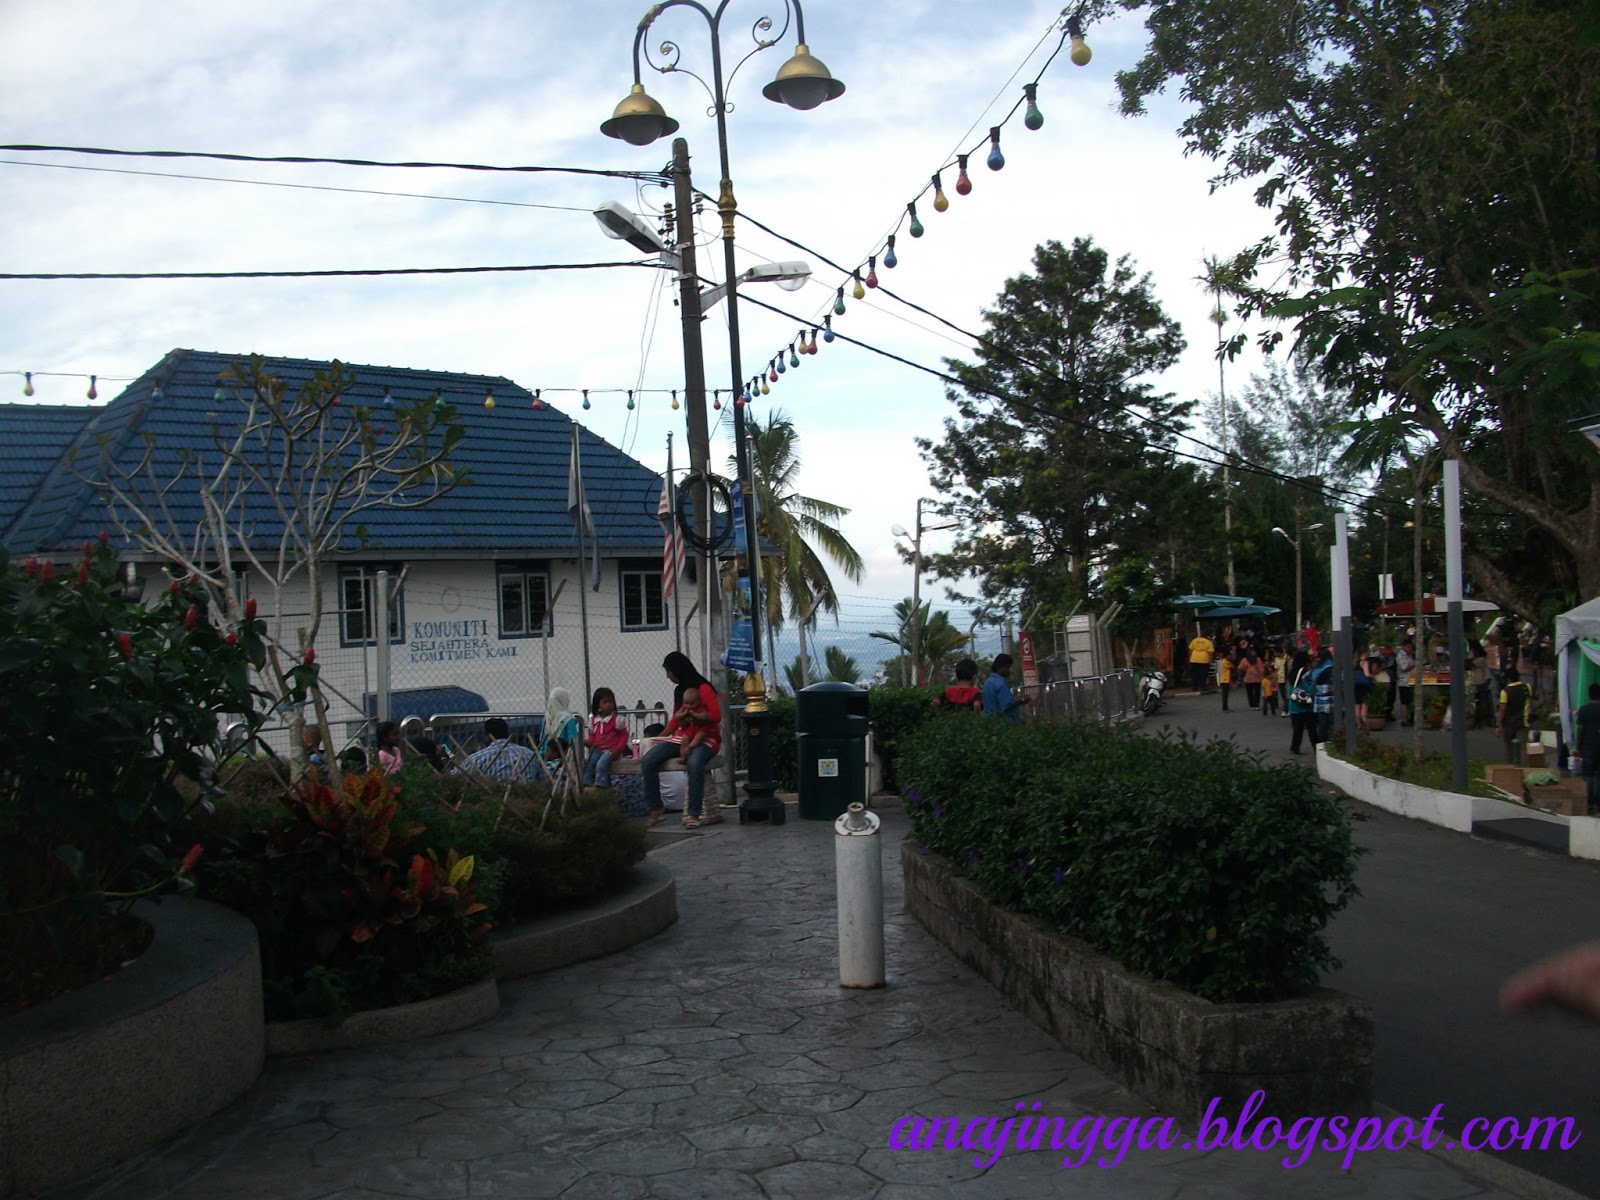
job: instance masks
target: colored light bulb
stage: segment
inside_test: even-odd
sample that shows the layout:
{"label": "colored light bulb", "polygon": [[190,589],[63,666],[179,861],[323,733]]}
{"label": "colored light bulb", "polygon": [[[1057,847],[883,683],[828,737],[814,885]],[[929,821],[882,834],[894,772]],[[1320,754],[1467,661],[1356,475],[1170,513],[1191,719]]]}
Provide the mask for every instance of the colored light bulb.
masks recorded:
{"label": "colored light bulb", "polygon": [[391,392],[386,388],[382,401],[383,407],[391,409],[395,407],[395,402]]}
{"label": "colored light bulb", "polygon": [[797,368],[800,364],[798,356],[795,351],[794,345],[792,343],[789,348],[790,354],[790,365]]}
{"label": "colored light bulb", "polygon": [[1071,39],[1070,59],[1074,64],[1081,67],[1086,65],[1091,61],[1092,52],[1084,39],[1081,23],[1077,17],[1068,20],[1067,29]]}
{"label": "colored light bulb", "polygon": [[866,286],[870,288],[877,288],[879,285],[879,280],[875,270],[876,262],[876,256],[869,257],[869,268],[868,273],[865,279]]}
{"label": "colored light bulb", "polygon": [[535,410],[541,410],[543,406],[541,398],[542,389],[536,389],[531,406]]}
{"label": "colored light bulb", "polygon": [[634,392],[630,389],[628,393],[628,398],[626,407],[630,411],[634,410],[635,406],[634,396]]}
{"label": "colored light bulb", "polygon": [[991,170],[1000,171],[1005,165],[1005,159],[1000,147],[1000,127],[992,127],[990,131],[991,146],[987,158],[987,165]]}
{"label": "colored light bulb", "polygon": [[958,195],[968,195],[972,190],[972,184],[967,172],[968,154],[958,155],[958,177],[955,188]]}
{"label": "colored light bulb", "polygon": [[822,317],[822,340],[826,342],[833,341],[833,317]]}
{"label": "colored light bulb", "polygon": [[781,353],[775,359],[776,370],[779,375],[786,373],[787,367],[783,356]]}
{"label": "colored light bulb", "polygon": [[155,401],[163,399],[164,393],[160,385],[157,384],[152,387],[151,400]]}
{"label": "colored light bulb", "polygon": [[213,398],[214,403],[219,404],[225,403],[226,399],[226,395],[222,388],[219,386],[214,393]]}
{"label": "colored light bulb", "polygon": [[747,403],[747,397],[742,393],[737,397],[735,402],[738,408],[743,408]]}
{"label": "colored light bulb", "polygon": [[817,336],[818,330],[814,328],[810,331],[810,339],[807,353],[814,355],[817,353]]}
{"label": "colored light bulb", "polygon": [[720,394],[718,390],[714,390],[713,395],[713,408],[719,411],[722,409],[722,405],[720,401]]}
{"label": "colored light bulb", "polygon": [[776,368],[773,364],[769,363],[769,377],[771,382],[777,382],[778,377],[778,373]]}
{"label": "colored light bulb", "polygon": [[23,390],[22,388],[23,395],[30,397],[36,393],[32,381],[32,372],[25,372],[25,382]]}
{"label": "colored light bulb", "polygon": [[583,394],[582,407],[586,410],[592,409],[591,403],[587,389],[583,389]]}
{"label": "colored light bulb", "polygon": [[925,229],[917,215],[915,203],[911,202],[907,207],[910,218],[908,231],[913,238],[919,238],[923,236]]}
{"label": "colored light bulb", "polygon": [[1024,118],[1024,126],[1030,130],[1039,130],[1044,123],[1044,118],[1036,103],[1037,83],[1024,84],[1025,97],[1027,101]]}
{"label": "colored light bulb", "polygon": [[854,283],[852,289],[852,296],[859,300],[864,298],[865,294],[865,289],[858,269],[853,274]]}
{"label": "colored light bulb", "polygon": [[884,261],[886,269],[892,269],[897,266],[898,259],[895,253],[895,246],[896,236],[892,234],[887,237],[887,246]]}
{"label": "colored light bulb", "polygon": [[833,310],[836,315],[843,315],[846,311],[843,288],[841,286],[838,290],[835,304]]}
{"label": "colored light bulb", "polygon": [[681,408],[676,390],[672,391],[671,409],[677,411]]}
{"label": "colored light bulb", "polygon": [[91,381],[86,394],[87,398],[94,400],[98,398],[97,383],[97,376],[91,375],[90,379]]}
{"label": "colored light bulb", "polygon": [[760,382],[760,390],[763,395],[766,395],[770,394],[770,388],[765,378],[762,378]]}
{"label": "colored light bulb", "polygon": [[932,183],[934,191],[933,209],[941,213],[947,211],[949,207],[949,201],[942,189],[941,173],[935,173],[932,177]]}

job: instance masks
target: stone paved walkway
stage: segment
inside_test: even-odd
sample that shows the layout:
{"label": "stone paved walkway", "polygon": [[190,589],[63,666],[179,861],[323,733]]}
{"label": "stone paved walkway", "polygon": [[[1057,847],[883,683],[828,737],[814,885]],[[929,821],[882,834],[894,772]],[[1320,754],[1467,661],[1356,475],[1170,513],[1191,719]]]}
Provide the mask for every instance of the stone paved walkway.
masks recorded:
{"label": "stone paved walkway", "polygon": [[1052,1115],[1152,1115],[1147,1107],[1028,1023],[901,912],[897,851],[905,817],[885,813],[889,988],[853,993],[837,987],[831,824],[796,821],[777,829],[728,823],[655,851],[677,874],[681,921],[632,951],[502,987],[503,1011],[478,1028],[415,1042],[272,1063],[248,1098],[171,1144],[59,1195],[70,1200],[121,1200],[271,1197],[275,1200],[504,1197],[520,1200],[661,1197],[921,1200],[941,1197],[1029,1199],[1072,1194],[1181,1200],[1289,1195],[1427,1200],[1504,1196],[1417,1150],[1367,1154],[1346,1174],[1326,1154],[1291,1172],[1278,1166],[1281,1153],[1134,1150],[1114,1169],[1063,1170],[1057,1153],[1008,1153],[986,1172],[972,1166],[973,1152],[889,1150],[888,1132],[901,1115],[1008,1117],[1019,1100]]}

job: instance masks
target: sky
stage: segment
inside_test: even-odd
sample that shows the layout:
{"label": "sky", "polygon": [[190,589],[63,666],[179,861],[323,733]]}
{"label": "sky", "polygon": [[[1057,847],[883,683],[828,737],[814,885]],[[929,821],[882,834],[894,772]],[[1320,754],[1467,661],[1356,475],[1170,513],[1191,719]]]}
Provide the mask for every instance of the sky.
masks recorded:
{"label": "sky", "polygon": [[[1179,101],[1161,97],[1137,120],[1117,114],[1114,76],[1143,50],[1143,27],[1127,17],[1086,30],[1093,61],[1080,69],[1062,52],[1045,72],[1037,94],[1045,125],[1029,132],[1017,113],[1002,130],[1003,171],[984,166],[987,138],[1060,42],[1059,8],[1026,0],[891,0],[874,6],[814,0],[804,8],[809,48],[848,90],[809,113],[766,101],[760,91],[793,50],[794,33],[742,63],[763,14],[782,27],[782,3],[729,0],[721,32],[731,170],[740,209],[805,250],[739,223],[739,266],[804,257],[815,273],[797,293],[761,285],[748,292],[799,320],[740,305],[742,375],[750,377],[847,292],[837,331],[929,368],[970,355],[981,314],[1042,241],[1088,236],[1113,256],[1129,254],[1188,337],[1188,351],[1156,384],[1184,399],[1214,395],[1219,384],[1211,301],[1195,281],[1207,256],[1230,254],[1271,231],[1245,186],[1211,192],[1209,163],[1182,153]],[[598,130],[631,84],[634,31],[647,6],[636,2],[376,0],[119,0],[0,0],[0,42],[7,46],[0,143],[646,171],[668,164],[670,139],[638,149]],[[665,392],[683,384],[682,332],[669,273],[634,265],[582,271],[340,279],[189,281],[0,281],[0,400],[23,403],[21,371],[35,372],[33,403],[82,403],[92,373],[103,401],[174,347],[507,376],[660,471],[670,430],[679,467],[687,460],[683,417]],[[653,184],[588,174],[406,170],[0,151],[0,271],[14,272],[307,270],[638,262],[641,254],[601,235],[591,210],[614,200],[653,219],[671,193]],[[803,493],[850,507],[841,528],[867,561],[864,581],[840,584],[845,619],[818,631],[823,644],[887,626],[890,607],[912,587],[890,528],[914,526],[916,497],[933,495],[914,438],[939,435],[952,409],[938,378],[838,340],[784,373],[751,415],[783,409],[799,427]],[[644,64],[644,86],[680,123],[698,188],[716,193],[717,149],[709,96],[687,72],[709,76],[711,39],[705,20],[685,7],[660,16],[646,44],[678,43],[683,71],[661,76]],[[946,170],[947,212],[918,203],[926,236],[897,235],[898,267],[877,270],[885,286],[949,322],[948,326],[873,292],[857,302],[841,272],[877,252],[932,173],[977,144],[966,197]],[[731,387],[724,304],[704,323],[707,386]],[[721,279],[719,227],[709,205],[699,224],[700,274]],[[1253,352],[1227,366],[1229,393],[1261,365]],[[714,429],[714,464],[731,453],[731,418]],[[921,594],[944,608],[943,587],[925,577]]]}

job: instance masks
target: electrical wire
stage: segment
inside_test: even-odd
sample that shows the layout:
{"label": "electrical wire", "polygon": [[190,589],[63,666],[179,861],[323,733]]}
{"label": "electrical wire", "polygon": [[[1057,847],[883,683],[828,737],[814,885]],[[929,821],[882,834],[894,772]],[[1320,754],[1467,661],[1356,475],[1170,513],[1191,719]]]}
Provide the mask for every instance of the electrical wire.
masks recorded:
{"label": "electrical wire", "polygon": [[428,161],[395,161],[305,156],[261,156],[233,153],[156,150],[134,151],[107,148],[26,144],[0,144],[0,151],[24,153],[65,153],[119,157],[192,159],[270,164],[323,165],[404,169],[444,169],[474,172],[531,174],[551,173],[670,182],[670,175],[662,171],[651,172],[527,165],[514,166]]}
{"label": "electrical wire", "polygon": [[228,183],[242,185],[363,195],[419,199],[529,208],[555,211],[590,212],[589,207],[549,205],[529,202],[345,187],[223,177],[170,172],[144,171],[125,168],[96,167],[77,164],[30,162],[0,158],[0,165],[13,165],[27,167],[186,180]]}
{"label": "electrical wire", "polygon": [[360,277],[516,273],[596,269],[620,267],[660,270],[659,264],[647,261],[420,268],[338,269],[283,271],[172,272],[104,272],[0,273],[0,280],[214,280],[286,278]]}

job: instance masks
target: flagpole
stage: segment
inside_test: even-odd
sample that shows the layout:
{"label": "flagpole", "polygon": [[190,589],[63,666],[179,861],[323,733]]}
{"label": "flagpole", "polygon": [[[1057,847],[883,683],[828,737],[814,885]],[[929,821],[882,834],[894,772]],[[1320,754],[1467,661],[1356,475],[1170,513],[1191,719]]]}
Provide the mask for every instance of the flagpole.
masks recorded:
{"label": "flagpole", "polygon": [[676,516],[676,496],[673,481],[673,434],[669,431],[667,435],[667,468],[664,486],[668,500],[668,523],[665,529],[667,563],[666,568],[671,571],[672,593],[671,619],[674,633],[675,650],[682,652],[681,606],[680,602],[681,580],[678,571]]}
{"label": "flagpole", "polygon": [[[583,702],[586,706],[592,694],[589,627],[587,609],[587,588],[582,585],[586,548],[584,534],[587,514],[587,503],[582,483],[581,460],[578,425],[575,420],[572,424],[571,476],[569,492],[575,492],[576,505],[575,522],[577,537],[577,570],[579,578],[580,617],[582,632],[584,684]],[[569,495],[569,506],[575,498]]]}

